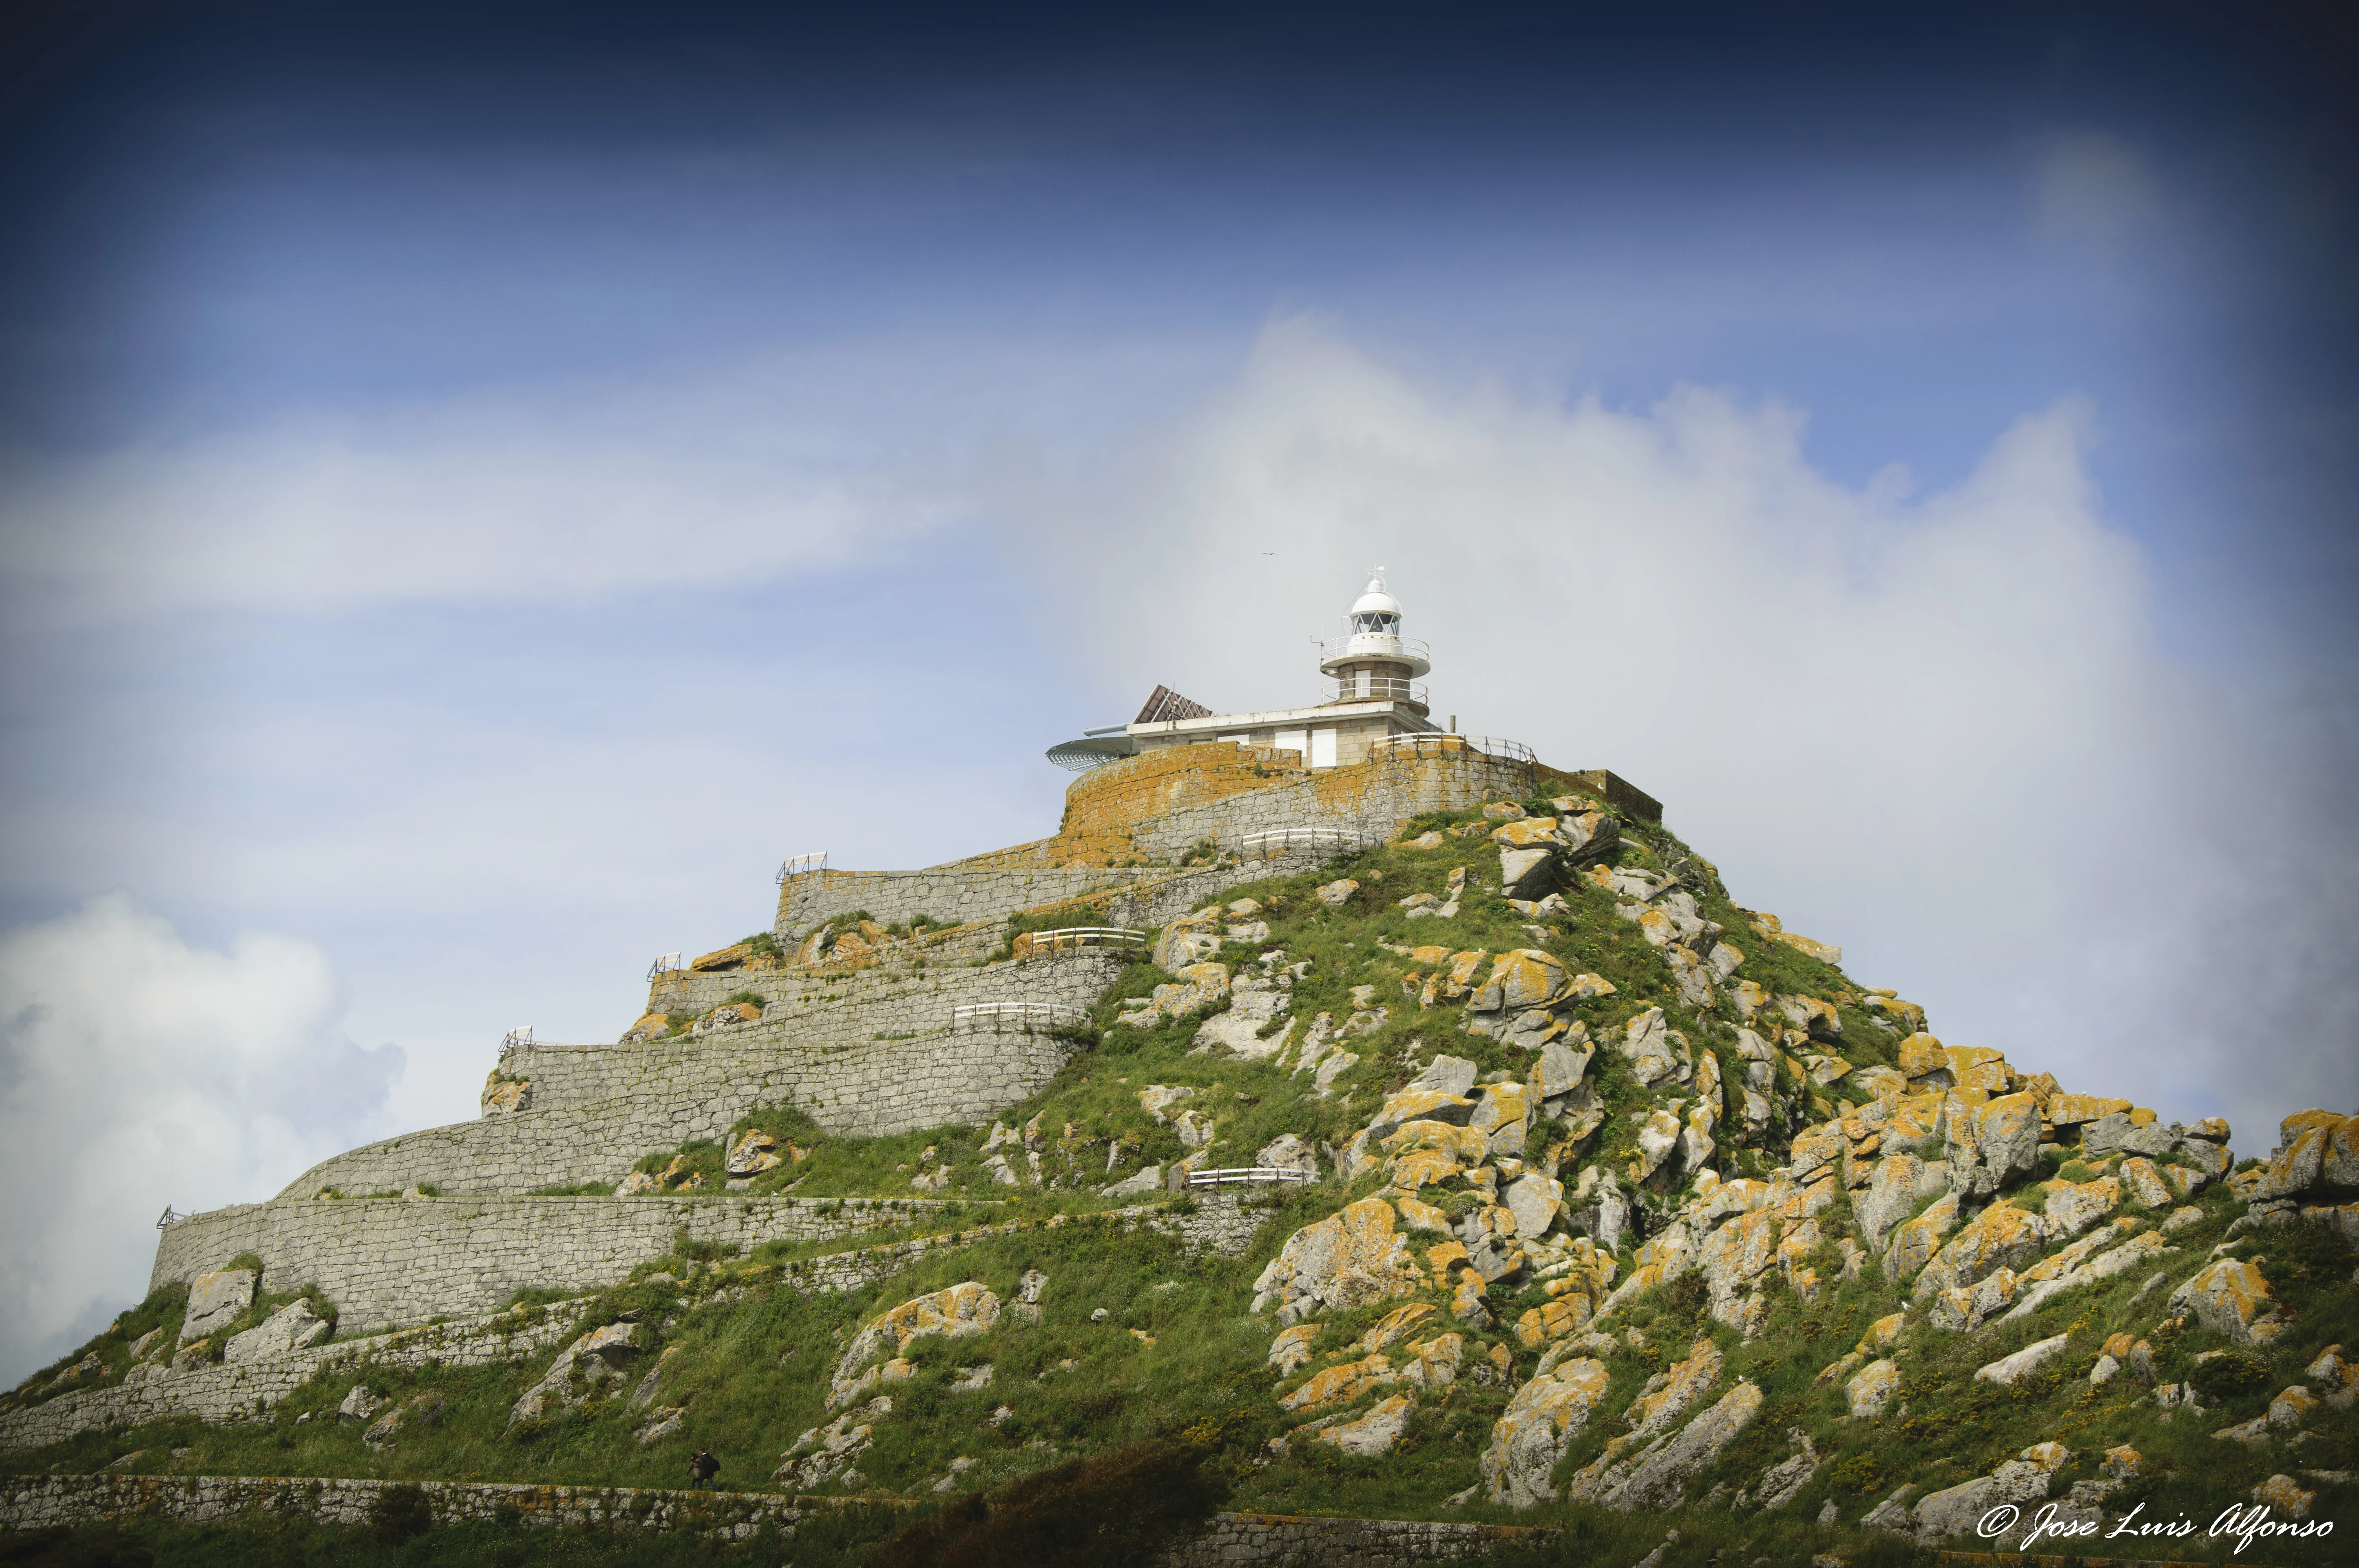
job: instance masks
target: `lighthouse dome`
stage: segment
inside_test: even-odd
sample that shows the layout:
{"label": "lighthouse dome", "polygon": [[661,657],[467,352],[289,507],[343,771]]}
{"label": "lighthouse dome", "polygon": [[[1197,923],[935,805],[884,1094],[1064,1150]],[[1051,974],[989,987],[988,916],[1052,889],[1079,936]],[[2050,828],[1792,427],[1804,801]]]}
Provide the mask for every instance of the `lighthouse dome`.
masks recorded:
{"label": "lighthouse dome", "polygon": [[1368,583],[1367,589],[1352,606],[1350,613],[1353,616],[1379,614],[1398,617],[1403,611],[1399,601],[1386,590],[1382,577],[1375,577]]}

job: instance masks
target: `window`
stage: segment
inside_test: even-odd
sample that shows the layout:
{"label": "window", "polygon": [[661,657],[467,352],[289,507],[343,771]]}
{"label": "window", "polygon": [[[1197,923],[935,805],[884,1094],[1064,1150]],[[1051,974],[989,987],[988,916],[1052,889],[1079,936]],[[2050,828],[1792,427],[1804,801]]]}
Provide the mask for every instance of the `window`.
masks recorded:
{"label": "window", "polygon": [[1314,768],[1331,768],[1336,765],[1338,730],[1330,728],[1317,730],[1310,732],[1310,765]]}
{"label": "window", "polygon": [[1354,673],[1354,695],[1362,699],[1370,697],[1372,689],[1372,670],[1363,667]]}
{"label": "window", "polygon": [[1308,753],[1308,731],[1297,730],[1277,731],[1273,742],[1274,749],[1289,750],[1301,753]]}

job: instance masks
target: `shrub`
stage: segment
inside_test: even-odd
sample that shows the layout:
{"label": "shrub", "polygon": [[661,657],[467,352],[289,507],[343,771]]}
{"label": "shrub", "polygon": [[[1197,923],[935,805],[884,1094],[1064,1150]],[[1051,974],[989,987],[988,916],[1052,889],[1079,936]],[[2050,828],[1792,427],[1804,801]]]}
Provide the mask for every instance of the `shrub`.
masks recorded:
{"label": "shrub", "polygon": [[870,1560],[875,1568],[1114,1568],[1154,1560],[1159,1546],[1202,1522],[1229,1494],[1225,1484],[1202,1470],[1201,1451],[1153,1440],[1058,1465],[1023,1478],[998,1493],[962,1498],[899,1533]]}
{"label": "shrub", "polygon": [[740,945],[748,948],[755,957],[777,960],[782,956],[777,935],[772,931],[764,930],[743,938]]}
{"label": "shrub", "polygon": [[2190,1380],[2198,1391],[2212,1400],[2222,1401],[2265,1389],[2270,1379],[2269,1369],[2260,1361],[2235,1352],[2230,1352],[2203,1360],[2193,1371]]}
{"label": "shrub", "polygon": [[431,1507],[421,1487],[412,1484],[382,1487],[371,1506],[369,1516],[370,1533],[379,1541],[398,1545],[425,1533],[433,1524]]}

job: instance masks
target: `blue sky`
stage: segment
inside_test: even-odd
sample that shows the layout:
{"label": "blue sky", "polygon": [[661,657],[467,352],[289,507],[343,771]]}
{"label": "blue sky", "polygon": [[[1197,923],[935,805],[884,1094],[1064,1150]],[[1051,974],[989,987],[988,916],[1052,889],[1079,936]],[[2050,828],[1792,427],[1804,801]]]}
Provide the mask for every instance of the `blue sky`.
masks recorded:
{"label": "blue sky", "polygon": [[769,870],[807,848],[855,865],[917,865],[1051,832],[1064,780],[1039,751],[1166,682],[1223,708],[1305,697],[1304,646],[1383,559],[1466,723],[1636,778],[1752,903],[1851,951],[1854,973],[1927,1003],[1938,1030],[2103,1090],[2134,1076],[2169,1115],[2232,1114],[2250,1152],[2286,1109],[2353,1100],[2351,708],[2351,33],[2308,7],[1984,7],[1901,23],[1876,10],[1665,8],[1642,26],[1563,7],[1132,17],[874,12],[856,25],[698,9],[201,6],[56,11],[11,39],[0,133],[0,625],[9,853],[0,870],[10,1157],[20,1179],[125,1127],[155,1150],[72,1213],[16,1222],[0,1271],[30,1327],[5,1352],[28,1366],[141,1291],[151,1211],[263,1197],[315,1157],[373,1134],[465,1117],[504,1029],[603,1040],[628,1024],[652,954],[717,946],[766,923]]}

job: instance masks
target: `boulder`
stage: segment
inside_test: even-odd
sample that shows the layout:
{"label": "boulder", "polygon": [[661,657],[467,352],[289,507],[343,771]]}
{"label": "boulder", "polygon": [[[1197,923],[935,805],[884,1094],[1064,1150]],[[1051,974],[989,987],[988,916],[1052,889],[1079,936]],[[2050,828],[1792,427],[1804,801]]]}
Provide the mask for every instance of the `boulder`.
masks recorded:
{"label": "boulder", "polygon": [[1260,1168],[1297,1171],[1315,1177],[1319,1172],[1316,1149],[1294,1133],[1284,1133],[1265,1145],[1255,1155],[1255,1164]]}
{"label": "boulder", "polygon": [[1984,1366],[1975,1372],[1974,1379],[2011,1387],[2023,1377],[2062,1350],[2070,1340],[2069,1333],[2038,1341],[2009,1356]]}
{"label": "boulder", "polygon": [[1685,1038],[1669,1028],[1661,1008],[1649,1008],[1604,1035],[1605,1040],[1630,1063],[1633,1076],[1643,1086],[1650,1086],[1662,1079],[1678,1076],[1687,1065]]}
{"label": "boulder", "polygon": [[1277,1021],[1286,1015],[1290,1004],[1291,991],[1272,979],[1248,975],[1236,978],[1231,989],[1231,1008],[1204,1021],[1193,1038],[1193,1049],[1201,1052],[1223,1050],[1244,1060],[1257,1060],[1275,1055],[1285,1045],[1288,1031],[1281,1030],[1264,1037]]}
{"label": "boulder", "polygon": [[1585,1357],[1567,1361],[1521,1387],[1493,1426],[1490,1444],[1478,1461],[1488,1500],[1521,1509],[1557,1498],[1550,1476],[1572,1438],[1581,1432],[1610,1383],[1610,1373],[1603,1361]]}
{"label": "boulder", "polygon": [[758,1129],[751,1129],[733,1140],[727,1150],[725,1166],[727,1175],[744,1180],[775,1168],[785,1162],[777,1141],[772,1135]]}
{"label": "boulder", "polygon": [[1281,1377],[1287,1377],[1309,1363],[1312,1355],[1312,1347],[1320,1332],[1320,1325],[1313,1324],[1299,1324],[1281,1329],[1273,1340],[1266,1359],[1266,1364],[1277,1370]]}
{"label": "boulder", "polygon": [[1880,1416],[1892,1397],[1897,1392],[1902,1380],[1897,1363],[1889,1359],[1880,1359],[1868,1364],[1853,1376],[1845,1386],[1845,1397],[1852,1416],[1856,1419],[1874,1419]]}
{"label": "boulder", "polygon": [[2045,1213],[2052,1237],[2073,1237],[2120,1206],[2122,1184],[2110,1175],[2078,1184],[2057,1180],[2048,1184]]}
{"label": "boulder", "polygon": [[2225,1257],[2213,1261],[2179,1287],[2169,1300],[2172,1311],[2191,1311],[2206,1327],[2236,1344],[2255,1346],[2274,1338],[2282,1327],[2267,1283],[2256,1262]]}
{"label": "boulder", "polygon": [[1749,1505],[1764,1512],[1774,1511],[1793,1499],[1814,1476],[1821,1460],[1808,1433],[1799,1427],[1788,1428],[1788,1437],[1797,1446],[1797,1454],[1767,1468],[1753,1485],[1740,1492],[1732,1506],[1738,1510]]}
{"label": "boulder", "polygon": [[977,1281],[968,1281],[905,1302],[871,1321],[851,1340],[832,1375],[829,1409],[843,1403],[854,1395],[854,1372],[888,1347],[897,1357],[913,1341],[929,1336],[959,1338],[984,1333],[995,1323],[1001,1309],[1001,1298]]}
{"label": "boulder", "polygon": [[875,1424],[894,1409],[890,1397],[878,1396],[856,1411],[847,1411],[824,1426],[802,1433],[772,1478],[789,1491],[808,1490],[836,1480],[853,1485],[860,1475],[852,1465],[873,1444]]}
{"label": "boulder", "polygon": [[192,1281],[179,1341],[183,1346],[228,1326],[253,1304],[258,1275],[248,1270],[231,1270],[201,1274]]}
{"label": "boulder", "polygon": [[348,1424],[359,1424],[370,1422],[387,1401],[375,1395],[364,1385],[355,1384],[349,1391],[338,1407],[337,1415],[340,1422]]}
{"label": "boulder", "polygon": [[1337,907],[1346,903],[1361,885],[1357,881],[1346,878],[1319,887],[1315,892],[1321,903],[1330,907]]}
{"label": "boulder", "polygon": [[1896,1283],[1906,1280],[1928,1263],[1957,1224],[1960,1208],[1957,1195],[1951,1191],[1895,1230],[1880,1262],[1886,1278]]}
{"label": "boulder", "polygon": [[1509,897],[1527,900],[1539,898],[1548,891],[1555,880],[1554,849],[1545,847],[1529,848],[1504,848],[1500,849],[1501,886],[1503,893]]}
{"label": "boulder", "polygon": [[1597,1489],[1596,1501],[1621,1511],[1647,1509],[1669,1510],[1681,1506],[1687,1483],[1711,1465],[1723,1447],[1747,1426],[1763,1404],[1763,1394],[1756,1384],[1741,1380],[1714,1404],[1683,1428],[1652,1444],[1617,1476],[1612,1476]]}
{"label": "boulder", "polygon": [[640,1326],[635,1323],[615,1323],[584,1333],[558,1356],[542,1378],[513,1403],[508,1425],[512,1427],[579,1403],[606,1383],[621,1376],[623,1367],[641,1351]]}
{"label": "boulder", "polygon": [[1221,946],[1225,913],[1216,906],[1173,921],[1163,928],[1151,957],[1156,967],[1177,976],[1184,968],[1216,957]]}
{"label": "boulder", "polygon": [[392,1446],[399,1433],[406,1429],[438,1425],[446,1409],[444,1397],[438,1392],[428,1390],[414,1395],[380,1416],[361,1434],[364,1444],[374,1449]]}
{"label": "boulder", "polygon": [[1564,1191],[1562,1183],[1538,1171],[1528,1171],[1502,1189],[1502,1202],[1514,1217],[1516,1234],[1533,1238],[1547,1234],[1562,1206]]}
{"label": "boulder", "polygon": [[1990,1205],[1960,1229],[1926,1267],[1914,1284],[1914,1295],[1920,1301],[1942,1290],[1973,1285],[2001,1267],[2016,1267],[2038,1257],[2049,1235],[2043,1216],[2002,1203]]}
{"label": "boulder", "polygon": [[1256,1279],[1252,1310],[1258,1313],[1277,1307],[1280,1322],[1291,1325],[1323,1310],[1341,1311],[1413,1292],[1425,1280],[1397,1229],[1395,1210],[1381,1199],[1366,1198],[1294,1233]]}
{"label": "boulder", "polygon": [[1988,1511],[2006,1504],[2022,1505],[2046,1497],[2053,1476],[2072,1455],[2060,1444],[2051,1442],[2036,1444],[1998,1466],[1993,1474],[1930,1495],[1919,1502],[1909,1517],[1910,1527],[1920,1541],[1972,1533]]}
{"label": "boulder", "polygon": [[1665,948],[1665,956],[1669,964],[1681,1000],[1690,1008],[1700,1011],[1711,1009],[1718,1001],[1712,971],[1704,960],[1685,946],[1674,944]]}
{"label": "boulder", "polygon": [[1385,1399],[1358,1419],[1325,1427],[1317,1433],[1318,1441],[1328,1443],[1357,1456],[1373,1456],[1387,1453],[1398,1439],[1414,1402],[1408,1395],[1393,1395]]}
{"label": "boulder", "polygon": [[263,1324],[228,1338],[223,1349],[223,1362],[229,1364],[288,1355],[328,1339],[333,1333],[334,1323],[313,1313],[308,1300],[299,1299],[277,1309]]}
{"label": "boulder", "polygon": [[1870,1253],[1883,1255],[1893,1230],[1909,1217],[1919,1199],[1919,1190],[1924,1176],[1924,1162],[1914,1154],[1896,1154],[1880,1158],[1869,1173],[1864,1189],[1853,1192],[1852,1206],[1862,1240]]}
{"label": "boulder", "polygon": [[1404,1087],[1403,1093],[1419,1090],[1430,1091],[1447,1097],[1464,1097],[1473,1088],[1479,1071],[1473,1060],[1438,1054],[1421,1073]]}
{"label": "boulder", "polygon": [[2134,1157],[2124,1162],[2119,1168],[2120,1183],[2131,1200],[2140,1207],[2148,1209],[2168,1208],[2176,1205],[2177,1195],[2152,1162],[2143,1157]]}

